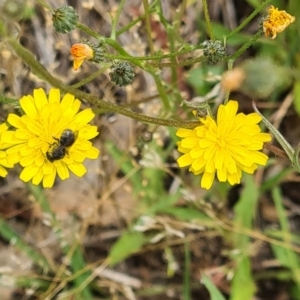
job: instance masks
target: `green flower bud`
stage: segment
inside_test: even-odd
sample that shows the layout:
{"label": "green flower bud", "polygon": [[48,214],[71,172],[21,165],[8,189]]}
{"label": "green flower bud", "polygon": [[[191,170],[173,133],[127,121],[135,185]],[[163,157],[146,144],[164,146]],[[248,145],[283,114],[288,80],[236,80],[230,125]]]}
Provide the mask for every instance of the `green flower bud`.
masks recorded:
{"label": "green flower bud", "polygon": [[93,52],[93,57],[89,60],[98,63],[104,61],[104,53],[106,52],[106,48],[104,47],[102,43],[100,43],[97,45],[94,44],[89,41],[83,41],[83,43],[84,43],[91,47],[94,53]]}
{"label": "green flower bud", "polygon": [[210,65],[214,65],[221,61],[222,61],[225,56],[225,48],[222,42],[218,40],[207,40],[202,43],[203,47],[203,53],[205,58]]}
{"label": "green flower bud", "polygon": [[111,69],[110,76],[112,81],[116,84],[120,86],[126,86],[131,84],[132,83],[135,76],[134,69],[132,65],[126,61],[115,61],[112,66]]}
{"label": "green flower bud", "polygon": [[78,18],[78,16],[73,7],[69,6],[64,6],[55,10],[54,11],[52,17],[53,25],[55,30],[60,33],[68,33],[74,29],[75,29]]}

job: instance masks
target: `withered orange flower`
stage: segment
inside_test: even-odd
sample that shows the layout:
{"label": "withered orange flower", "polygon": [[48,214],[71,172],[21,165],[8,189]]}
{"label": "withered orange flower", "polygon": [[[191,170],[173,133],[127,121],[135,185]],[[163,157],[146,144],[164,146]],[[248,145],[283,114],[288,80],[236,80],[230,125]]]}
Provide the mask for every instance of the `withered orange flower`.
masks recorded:
{"label": "withered orange flower", "polygon": [[295,17],[292,16],[285,11],[283,10],[279,11],[278,9],[271,5],[269,9],[267,18],[264,20],[263,25],[263,30],[266,37],[273,39],[275,39],[278,33],[282,32],[285,28],[295,21]]}
{"label": "withered orange flower", "polygon": [[89,45],[81,43],[77,43],[79,44],[75,44],[71,47],[70,52],[74,60],[73,63],[73,67],[75,71],[79,69],[79,68],[82,64],[84,60],[89,60],[93,58],[94,56],[94,51]]}

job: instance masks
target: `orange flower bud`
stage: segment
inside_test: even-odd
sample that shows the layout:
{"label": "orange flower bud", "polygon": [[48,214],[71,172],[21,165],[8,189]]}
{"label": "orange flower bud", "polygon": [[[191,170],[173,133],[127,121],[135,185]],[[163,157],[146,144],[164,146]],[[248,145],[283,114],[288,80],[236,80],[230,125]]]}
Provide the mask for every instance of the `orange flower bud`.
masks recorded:
{"label": "orange flower bud", "polygon": [[285,11],[284,10],[280,11],[278,9],[271,5],[269,9],[267,18],[264,20],[263,25],[263,29],[265,36],[270,38],[272,39],[276,38],[277,34],[281,32],[288,26],[295,21],[295,17],[292,16]]}
{"label": "orange flower bud", "polygon": [[75,71],[79,69],[84,60],[89,60],[93,58],[94,56],[94,51],[90,46],[86,44],[78,43],[79,44],[75,44],[71,47],[70,52],[74,60],[73,63],[73,67]]}

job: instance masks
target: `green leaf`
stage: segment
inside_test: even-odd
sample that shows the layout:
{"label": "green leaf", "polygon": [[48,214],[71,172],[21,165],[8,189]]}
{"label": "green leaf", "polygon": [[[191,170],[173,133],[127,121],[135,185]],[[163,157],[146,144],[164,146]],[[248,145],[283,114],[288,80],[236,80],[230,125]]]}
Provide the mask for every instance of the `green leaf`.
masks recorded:
{"label": "green leaf", "polygon": [[185,257],[184,272],[184,281],[183,290],[184,300],[191,300],[191,273],[190,275],[191,267],[191,258],[190,245],[189,243],[185,243],[184,246]]}
{"label": "green leaf", "polygon": [[222,64],[221,64],[214,66],[208,66],[204,64],[200,66],[202,67],[195,68],[190,71],[187,78],[188,83],[192,86],[195,91],[197,95],[204,96],[210,91],[215,84],[206,80],[208,76],[208,74],[213,74],[218,75],[222,74],[223,70],[223,68]]}
{"label": "green leaf", "polygon": [[285,208],[283,204],[283,197],[279,188],[280,187],[274,187],[272,191],[272,196],[274,200],[275,205],[277,214],[279,218],[279,221],[282,232],[282,238],[284,242],[287,246],[287,248],[285,248],[275,245],[271,245],[273,250],[276,257],[281,263],[284,266],[290,269],[293,275],[293,278],[297,286],[299,293],[300,291],[300,263],[298,255],[293,251],[288,248],[291,243],[291,237],[289,225],[289,221],[286,214]]}
{"label": "green leaf", "polygon": [[[255,292],[255,284],[251,272],[251,266],[250,259],[246,256],[248,255],[249,243],[250,238],[245,235],[237,233],[233,233],[233,242],[235,247],[241,249],[240,254],[236,256],[235,263],[237,267],[232,281],[231,300],[252,300]],[[244,185],[240,198],[234,209],[235,213],[234,221],[236,228],[252,229],[252,223],[255,216],[257,203],[259,196],[259,190],[255,184],[253,176],[245,174],[243,179]]]}
{"label": "green leaf", "polygon": [[300,115],[300,81],[296,81],[298,82],[295,82],[294,89],[293,94],[294,92],[294,106],[296,111],[299,117]]}
{"label": "green leaf", "polygon": [[230,300],[252,300],[254,296],[256,287],[255,286],[252,276],[251,271],[251,265],[249,257],[245,257],[238,263],[232,283],[232,287]]}
{"label": "green leaf", "polygon": [[[252,222],[255,216],[256,210],[257,201],[258,201],[259,192],[255,184],[253,176],[245,174],[243,179],[244,181],[244,187],[240,198],[238,202],[234,208],[235,216],[234,221],[237,227],[252,229]],[[238,233],[233,235],[234,239],[234,244],[240,248],[247,247],[249,239],[249,237]]]}
{"label": "green leaf", "polygon": [[280,184],[284,178],[288,178],[287,177],[290,173],[294,173],[294,170],[295,169],[286,167],[277,173],[272,176],[271,176],[264,181],[261,185],[261,187],[260,189],[262,193],[267,191]]}
{"label": "green leaf", "polygon": [[146,212],[148,214],[153,215],[160,212],[161,213],[165,213],[170,208],[178,201],[181,196],[180,193],[177,193],[173,195],[163,195],[160,200],[153,204]]}
{"label": "green leaf", "polygon": [[113,265],[114,265],[130,256],[130,255],[135,253],[139,251],[142,247],[148,240],[142,233],[138,232],[125,232],[115,244],[113,245],[109,255],[109,260],[112,266]]}
{"label": "green leaf", "polygon": [[210,295],[210,299],[213,300],[225,300],[225,298],[215,285],[213,283],[208,276],[203,273],[202,272],[202,276],[201,281],[204,286],[205,286],[208,291]]}

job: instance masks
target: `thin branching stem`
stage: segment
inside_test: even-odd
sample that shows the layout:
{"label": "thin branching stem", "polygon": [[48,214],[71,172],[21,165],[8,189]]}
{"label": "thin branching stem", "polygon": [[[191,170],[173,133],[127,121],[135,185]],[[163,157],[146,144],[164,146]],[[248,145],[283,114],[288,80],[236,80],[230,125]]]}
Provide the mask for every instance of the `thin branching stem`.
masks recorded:
{"label": "thin branching stem", "polygon": [[209,12],[208,7],[207,0],[202,0],[202,1],[204,16],[206,24],[209,37],[212,40],[214,40],[214,38],[211,24]]}
{"label": "thin branching stem", "polygon": [[119,4],[118,3],[118,7],[115,17],[113,18],[112,25],[111,35],[110,38],[114,40],[115,40],[117,35],[117,31],[116,29],[118,22],[119,18],[124,7],[125,1],[127,0],[121,0]]}
{"label": "thin branching stem", "polygon": [[39,3],[41,5],[47,9],[51,12],[53,12],[53,10],[50,5],[43,0],[37,0]]}
{"label": "thin branching stem", "polygon": [[148,43],[151,55],[155,54],[154,53],[154,46],[152,38],[151,22],[150,17],[151,17],[150,12],[148,0],[143,0],[143,4],[145,13],[145,18],[146,28]]}
{"label": "thin branching stem", "polygon": [[8,37],[7,41],[14,50],[17,55],[27,64],[31,67],[33,73],[46,81],[54,87],[58,88],[64,92],[73,94],[76,98],[84,100],[88,102],[96,108],[103,109],[106,111],[117,113],[123,115],[141,122],[154,124],[164,126],[176,127],[185,128],[193,128],[199,124],[198,122],[185,122],[174,120],[157,118],[149,116],[134,112],[110,102],[106,102],[99,98],[74,88],[66,85],[62,82],[50,74],[35,58],[31,53],[21,45],[20,45],[18,41],[12,37]]}
{"label": "thin branching stem", "polygon": [[228,34],[225,38],[228,40],[242,29],[259,13],[264,9],[264,7],[268,5],[272,0],[266,0],[251,13],[240,25]]}
{"label": "thin branching stem", "polygon": [[255,35],[250,38],[248,42],[247,42],[239,49],[232,55],[227,58],[227,60],[235,60],[241,55],[251,46],[261,37],[263,33],[260,31],[258,31]]}

